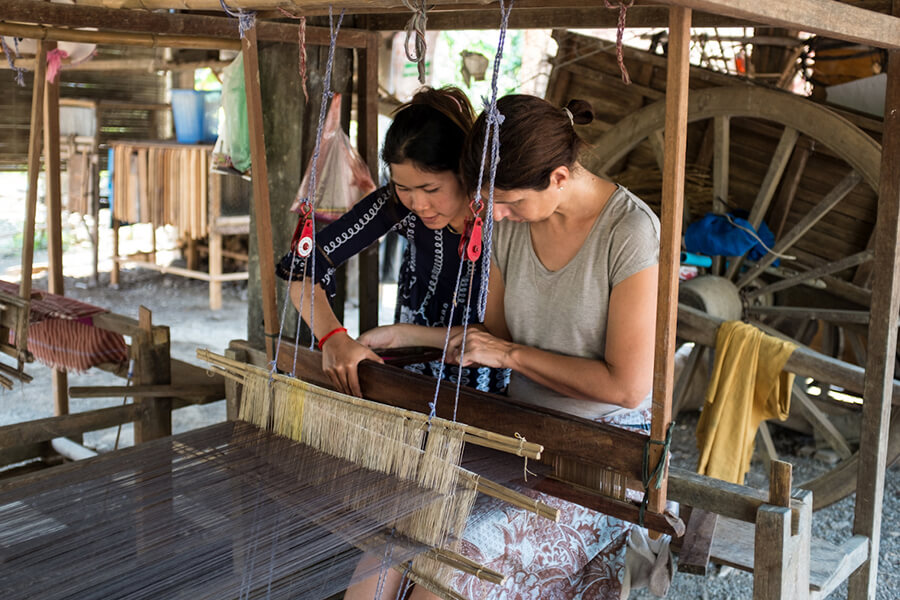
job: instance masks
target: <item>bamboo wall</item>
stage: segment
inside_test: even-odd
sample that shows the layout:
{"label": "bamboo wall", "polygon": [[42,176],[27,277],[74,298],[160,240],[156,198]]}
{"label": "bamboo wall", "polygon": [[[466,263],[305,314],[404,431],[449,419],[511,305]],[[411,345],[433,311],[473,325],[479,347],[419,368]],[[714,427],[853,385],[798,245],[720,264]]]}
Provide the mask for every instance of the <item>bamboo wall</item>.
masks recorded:
{"label": "bamboo wall", "polygon": [[[60,97],[152,104],[165,102],[165,74],[130,72],[128,74],[78,70],[61,70]],[[25,75],[25,87],[16,86],[14,71],[0,68],[0,170],[26,170],[33,76],[30,72]],[[152,110],[122,109],[115,108],[103,110],[100,125],[100,143],[104,144],[111,140],[122,139],[159,139],[161,135],[161,123]],[[149,48],[99,46],[97,59],[140,58],[161,58],[162,50]],[[106,168],[104,155],[102,168]]]}

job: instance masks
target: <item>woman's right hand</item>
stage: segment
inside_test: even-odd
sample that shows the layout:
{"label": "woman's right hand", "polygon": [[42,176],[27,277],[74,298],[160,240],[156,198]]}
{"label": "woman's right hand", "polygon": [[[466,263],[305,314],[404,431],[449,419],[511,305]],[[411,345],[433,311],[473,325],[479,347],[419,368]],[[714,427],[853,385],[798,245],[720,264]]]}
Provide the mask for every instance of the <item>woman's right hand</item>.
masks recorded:
{"label": "woman's right hand", "polygon": [[383,364],[383,360],[370,349],[353,339],[345,332],[340,332],[329,338],[322,348],[322,368],[339,391],[358,397],[362,397],[358,376],[358,364],[364,360],[372,360]]}

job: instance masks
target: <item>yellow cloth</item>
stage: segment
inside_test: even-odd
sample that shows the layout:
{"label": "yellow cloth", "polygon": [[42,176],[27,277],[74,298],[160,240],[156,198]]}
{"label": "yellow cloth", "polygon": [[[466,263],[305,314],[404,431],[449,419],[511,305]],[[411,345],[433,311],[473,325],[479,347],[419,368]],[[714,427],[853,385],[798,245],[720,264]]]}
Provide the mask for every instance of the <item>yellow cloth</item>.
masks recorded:
{"label": "yellow cloth", "polygon": [[697,428],[697,439],[700,456],[697,473],[742,485],[750,465],[756,433],[761,421],[774,418],[784,420],[788,416],[794,374],[783,371],[784,365],[795,348],[795,344],[767,335],[754,326],[738,321],[727,321],[720,326],[717,333],[715,364],[707,391],[706,400]]}

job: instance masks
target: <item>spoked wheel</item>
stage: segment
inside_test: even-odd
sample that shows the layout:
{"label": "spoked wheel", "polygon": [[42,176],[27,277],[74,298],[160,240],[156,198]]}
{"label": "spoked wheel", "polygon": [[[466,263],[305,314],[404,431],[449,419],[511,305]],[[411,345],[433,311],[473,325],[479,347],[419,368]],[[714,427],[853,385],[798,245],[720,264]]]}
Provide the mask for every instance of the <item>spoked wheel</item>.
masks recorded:
{"label": "spoked wheel", "polygon": [[[767,222],[776,239],[771,252],[753,262],[745,256],[716,260],[708,274],[682,284],[681,302],[708,314],[706,342],[721,319],[741,319],[775,335],[786,336],[817,351],[817,380],[798,377],[794,387],[790,420],[798,429],[818,432],[842,460],[824,475],[799,485],[814,492],[815,509],[825,507],[855,491],[857,454],[852,451],[859,432],[862,380],[871,295],[872,235],[875,218],[881,153],[880,145],[855,125],[825,107],[791,94],[760,88],[745,86],[690,91],[684,226],[708,212],[724,213],[742,209],[754,227]],[[583,162],[587,168],[625,185],[658,210],[661,193],[662,149],[665,105],[662,100],[622,119],[593,143]],[[704,353],[709,350],[697,344],[675,388],[676,410]],[[900,456],[900,419],[895,412],[890,429],[888,464]],[[761,435],[770,455],[775,451],[764,423]],[[895,382],[893,398],[897,399],[900,382]],[[695,322],[704,313],[691,312]]]}

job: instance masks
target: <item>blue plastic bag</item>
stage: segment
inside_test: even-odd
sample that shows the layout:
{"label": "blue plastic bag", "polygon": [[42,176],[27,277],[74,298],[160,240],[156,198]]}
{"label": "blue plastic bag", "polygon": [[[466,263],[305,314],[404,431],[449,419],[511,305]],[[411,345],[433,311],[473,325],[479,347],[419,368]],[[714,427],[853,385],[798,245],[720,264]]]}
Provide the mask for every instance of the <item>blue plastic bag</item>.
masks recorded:
{"label": "blue plastic bag", "polygon": [[[708,213],[700,220],[689,225],[683,238],[686,251],[711,256],[741,256],[749,252],[747,259],[755,261],[768,254],[767,245],[770,249],[774,244],[774,236],[765,223],[761,223],[758,229],[754,228],[750,222],[746,220],[746,212],[738,211],[727,215]],[[749,231],[754,231],[760,240],[764,242],[764,247]]]}

